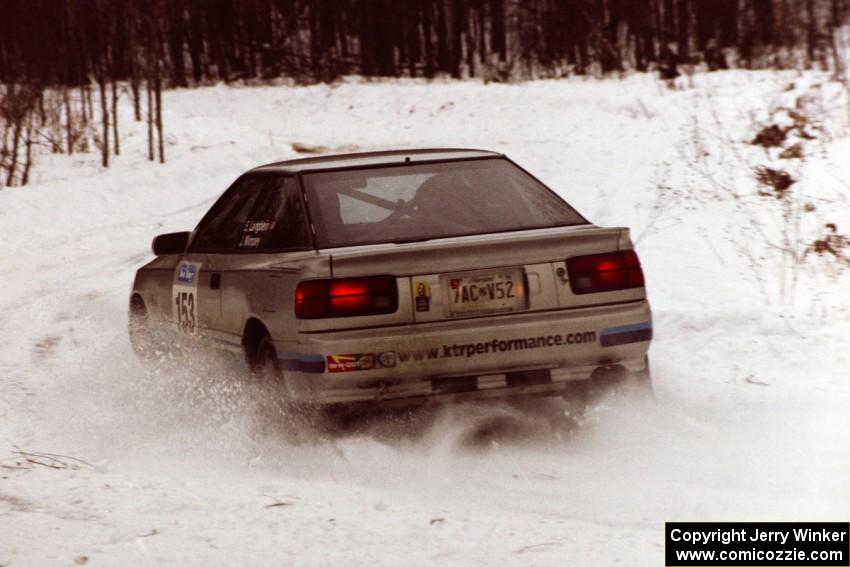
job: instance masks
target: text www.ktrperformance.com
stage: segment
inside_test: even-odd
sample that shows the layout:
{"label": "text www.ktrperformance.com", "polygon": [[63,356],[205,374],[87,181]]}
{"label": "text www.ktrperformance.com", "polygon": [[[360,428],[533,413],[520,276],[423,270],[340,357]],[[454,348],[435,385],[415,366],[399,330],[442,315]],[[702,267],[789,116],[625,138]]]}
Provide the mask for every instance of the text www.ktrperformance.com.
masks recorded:
{"label": "text www.ktrperformance.com", "polygon": [[582,344],[596,342],[598,336],[594,330],[585,332],[549,335],[526,338],[501,340],[495,339],[490,341],[444,345],[436,347],[406,351],[398,351],[399,362],[431,360],[458,357],[470,358],[477,355],[481,355],[523,350]]}

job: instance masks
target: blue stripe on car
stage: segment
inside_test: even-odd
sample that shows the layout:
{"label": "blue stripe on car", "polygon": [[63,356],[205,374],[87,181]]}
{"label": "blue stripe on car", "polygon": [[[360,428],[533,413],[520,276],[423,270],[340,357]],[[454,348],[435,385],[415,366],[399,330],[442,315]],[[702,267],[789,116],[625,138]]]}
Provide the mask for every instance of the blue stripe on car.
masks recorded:
{"label": "blue stripe on car", "polygon": [[281,368],[284,370],[299,371],[309,373],[323,373],[325,370],[325,360],[323,355],[298,353],[292,352],[279,353],[278,358],[281,364]]}
{"label": "blue stripe on car", "polygon": [[603,347],[614,346],[651,340],[653,336],[653,330],[651,321],[609,328],[603,330],[600,337],[600,342]]}

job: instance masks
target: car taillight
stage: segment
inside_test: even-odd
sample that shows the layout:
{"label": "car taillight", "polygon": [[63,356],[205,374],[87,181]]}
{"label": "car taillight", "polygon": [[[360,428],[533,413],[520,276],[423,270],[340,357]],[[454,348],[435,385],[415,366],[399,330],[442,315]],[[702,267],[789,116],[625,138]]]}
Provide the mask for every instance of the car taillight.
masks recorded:
{"label": "car taillight", "polygon": [[644,286],[644,277],[637,254],[632,250],[574,257],[567,260],[567,266],[571,288],[574,293],[579,294],[613,291]]}
{"label": "car taillight", "polygon": [[301,281],[297,287],[295,297],[295,313],[297,318],[308,319],[386,314],[395,312],[398,307],[398,296],[395,278],[390,276],[316,280]]}

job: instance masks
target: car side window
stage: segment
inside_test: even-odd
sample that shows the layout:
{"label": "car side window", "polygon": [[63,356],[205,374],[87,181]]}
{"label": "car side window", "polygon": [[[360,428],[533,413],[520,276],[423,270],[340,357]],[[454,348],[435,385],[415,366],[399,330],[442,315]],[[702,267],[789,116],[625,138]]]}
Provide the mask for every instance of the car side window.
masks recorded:
{"label": "car side window", "polygon": [[198,235],[192,247],[193,251],[202,252],[225,252],[233,250],[239,242],[242,236],[245,223],[262,194],[262,190],[268,182],[268,178],[258,176],[241,179],[219,200],[198,228]]}
{"label": "car side window", "polygon": [[294,177],[266,175],[255,175],[240,180],[221,197],[201,223],[192,250],[198,252],[218,253],[235,252],[264,252],[311,249],[312,245],[306,216],[297,182]]}
{"label": "car side window", "polygon": [[269,177],[269,184],[264,188],[262,196],[256,203],[243,226],[242,234],[237,245],[237,250],[263,252],[308,249],[312,247],[306,218],[299,189],[295,177]]}

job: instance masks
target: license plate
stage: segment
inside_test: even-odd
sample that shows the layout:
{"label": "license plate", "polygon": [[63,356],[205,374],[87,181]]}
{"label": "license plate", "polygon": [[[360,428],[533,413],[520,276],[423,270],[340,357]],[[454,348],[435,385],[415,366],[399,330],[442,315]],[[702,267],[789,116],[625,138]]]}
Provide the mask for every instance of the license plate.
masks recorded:
{"label": "license plate", "polygon": [[446,294],[446,303],[450,315],[460,315],[516,311],[527,309],[527,295],[523,268],[507,268],[446,275],[441,277],[442,286]]}

